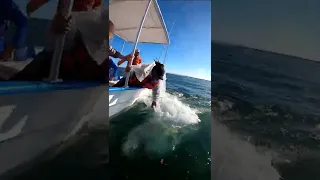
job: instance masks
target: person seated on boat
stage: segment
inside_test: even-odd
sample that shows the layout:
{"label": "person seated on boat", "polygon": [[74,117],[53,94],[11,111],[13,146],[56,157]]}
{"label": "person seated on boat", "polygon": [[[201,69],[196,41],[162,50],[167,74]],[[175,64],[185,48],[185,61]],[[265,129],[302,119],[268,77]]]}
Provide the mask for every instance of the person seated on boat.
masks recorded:
{"label": "person seated on boat", "polygon": [[[20,60],[25,60],[26,48],[25,44],[27,32],[27,19],[24,15],[20,10],[16,3],[11,0],[0,0],[0,30],[1,46],[0,59],[4,61],[11,60],[13,51],[15,56],[15,59]],[[10,22],[14,23],[16,27],[16,31],[14,35],[13,40],[11,45],[5,45],[4,41],[4,37],[8,26],[9,21]]]}
{"label": "person seated on boat", "polygon": [[[72,11],[76,12],[85,11],[90,11],[94,9],[100,8],[102,5],[102,0],[74,0]],[[26,7],[26,11],[28,16],[29,16],[38,9],[42,6],[50,1],[51,0],[31,0],[27,3]],[[59,1],[58,4],[58,9],[60,9],[63,1]]]}
{"label": "person seated on boat", "polygon": [[[140,51],[141,50],[137,49],[135,51],[133,60],[132,65],[137,65],[142,63],[142,60],[140,55]],[[130,62],[132,58],[132,54],[128,54],[130,55],[124,56],[126,57],[122,59],[118,62],[118,66],[120,66],[123,62],[128,61],[128,63]]]}
{"label": "person seated on boat", "polygon": [[[98,11],[82,12],[73,12],[71,17],[66,18],[59,13],[54,17],[52,24],[52,32],[56,35],[66,34],[66,39],[61,60],[59,78],[66,81],[70,80],[72,81],[76,80],[81,81],[99,81],[106,82],[109,78],[108,67],[109,63],[106,58],[108,54],[102,47],[106,40],[107,36],[107,21],[109,18],[108,10],[96,10]],[[43,51],[39,53],[33,61],[11,79],[14,80],[41,81],[49,76],[51,63],[53,56],[53,49],[48,48],[46,47]]]}
{"label": "person seated on boat", "polygon": [[[152,107],[156,106],[160,93],[160,80],[164,80],[163,79],[165,72],[165,70],[164,65],[157,61],[154,62],[156,63],[150,64],[153,66],[151,71],[144,75],[143,73],[139,73],[140,75],[138,76],[138,71],[132,70],[127,65],[126,72],[130,72],[130,75],[128,85],[130,87],[142,87],[150,89],[152,89],[153,93],[152,92],[153,98]],[[125,85],[125,81],[126,77],[125,77],[121,79],[112,87],[122,87]],[[140,71],[142,69],[140,68],[135,68]],[[150,67],[150,65],[147,66]]]}

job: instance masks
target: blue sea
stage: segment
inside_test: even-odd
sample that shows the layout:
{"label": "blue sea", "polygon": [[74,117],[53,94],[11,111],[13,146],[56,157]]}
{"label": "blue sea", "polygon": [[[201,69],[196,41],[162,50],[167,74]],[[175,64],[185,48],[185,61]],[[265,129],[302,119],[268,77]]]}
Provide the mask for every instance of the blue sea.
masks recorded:
{"label": "blue sea", "polygon": [[16,178],[17,179],[90,179],[96,180],[101,179],[105,179],[158,180],[171,179],[210,180],[211,158],[210,126],[211,118],[211,82],[209,81],[171,74],[167,74],[166,91],[161,93],[161,98],[156,109],[151,108],[151,98],[148,94],[142,98],[128,110],[120,115],[110,119],[110,128],[91,129],[84,132],[86,134],[79,143],[67,149],[52,160],[45,162]]}
{"label": "blue sea", "polygon": [[167,91],[163,95],[157,108],[154,110],[150,107],[151,103],[150,97],[143,98],[127,112],[111,120],[110,137],[111,142],[110,147],[110,157],[111,175],[112,179],[147,179],[161,180],[166,179],[198,179],[209,180],[211,175],[210,171],[211,165],[210,151],[211,149],[210,142],[211,100],[211,83],[208,81],[177,75],[167,74]]}
{"label": "blue sea", "polygon": [[212,125],[212,162],[213,168],[212,175],[213,179],[236,180],[240,179],[251,180],[255,179],[264,180],[282,179],[287,180],[320,180],[320,108],[320,63],[314,61],[242,47],[212,43],[212,106],[214,118]]}

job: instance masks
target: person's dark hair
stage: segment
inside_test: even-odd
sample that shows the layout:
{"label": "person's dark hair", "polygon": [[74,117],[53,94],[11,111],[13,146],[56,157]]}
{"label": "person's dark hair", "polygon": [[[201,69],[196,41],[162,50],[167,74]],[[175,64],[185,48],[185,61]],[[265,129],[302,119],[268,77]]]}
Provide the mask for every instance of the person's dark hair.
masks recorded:
{"label": "person's dark hair", "polygon": [[155,64],[154,69],[157,74],[159,79],[163,80],[163,77],[165,73],[164,64],[160,63],[159,61],[155,61]]}
{"label": "person's dark hair", "polygon": [[109,32],[115,33],[114,32],[115,27],[113,23],[113,22],[109,20]]}

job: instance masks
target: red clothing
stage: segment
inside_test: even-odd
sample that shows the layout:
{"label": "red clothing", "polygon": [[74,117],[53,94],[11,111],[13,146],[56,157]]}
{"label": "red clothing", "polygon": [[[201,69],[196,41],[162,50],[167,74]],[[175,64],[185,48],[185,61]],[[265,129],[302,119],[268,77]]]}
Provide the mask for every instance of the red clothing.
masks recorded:
{"label": "red clothing", "polygon": [[142,87],[149,88],[147,89],[152,89],[160,83],[157,81],[152,81],[152,79],[150,75],[149,75],[141,82],[139,81],[135,75],[131,77],[130,76],[129,82],[129,86]]}
{"label": "red clothing", "polygon": [[[82,11],[89,11],[96,8],[101,6],[102,4],[102,0],[74,0],[73,8],[72,11],[77,11],[75,12]],[[27,5],[27,12],[33,12],[51,0],[30,0]],[[60,9],[64,4],[65,0],[59,0],[58,5],[58,9]]]}
{"label": "red clothing", "polygon": [[[82,11],[88,11],[96,8],[101,6],[102,4],[102,0],[74,0],[74,2],[72,10],[73,11],[77,12]],[[63,3],[63,1],[60,1],[59,0],[58,9],[61,8],[61,2]]]}
{"label": "red clothing", "polygon": [[[137,65],[142,63],[142,61],[140,55],[136,56],[134,56],[133,60],[132,65]],[[130,54],[126,56],[126,59],[131,60],[132,59],[132,55]]]}
{"label": "red clothing", "polygon": [[68,52],[64,52],[62,57],[60,69],[61,74],[61,78],[65,79],[66,80],[84,80],[101,81],[105,81],[108,77],[108,63],[106,59],[101,65],[98,65],[96,61],[93,60],[87,51],[82,41],[80,41],[76,43],[76,47],[74,47],[72,51]]}
{"label": "red clothing", "polygon": [[[142,60],[140,55],[136,56],[135,55],[132,63],[132,65],[137,65],[142,63]],[[124,57],[129,61],[132,59],[132,55],[130,54]],[[120,66],[125,60],[126,59],[122,59],[118,62],[118,66]]]}

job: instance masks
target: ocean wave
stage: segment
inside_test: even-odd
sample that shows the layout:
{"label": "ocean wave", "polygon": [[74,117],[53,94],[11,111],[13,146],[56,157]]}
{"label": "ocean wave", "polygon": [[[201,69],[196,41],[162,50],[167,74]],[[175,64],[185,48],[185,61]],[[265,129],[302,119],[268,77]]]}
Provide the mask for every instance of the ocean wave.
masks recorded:
{"label": "ocean wave", "polygon": [[[319,139],[319,127],[315,126],[319,120],[317,116],[305,114],[301,114],[297,111],[290,108],[275,104],[255,104],[233,97],[224,98],[220,96],[219,98],[213,98],[213,112],[218,122],[225,125],[236,134],[238,139],[241,139],[241,144],[251,143],[254,149],[259,149],[263,152],[270,152],[274,154],[268,160],[276,170],[285,176],[289,176],[291,180],[293,172],[289,173],[289,169],[294,170],[293,166],[301,168],[301,166],[296,166],[295,163],[303,164],[306,158],[317,160],[319,156],[317,153],[309,153],[317,150],[320,144]],[[221,132],[225,134],[218,136],[225,138],[228,136],[226,132]],[[216,131],[212,127],[212,132]],[[302,174],[307,175],[307,173]]]}
{"label": "ocean wave", "polygon": [[[186,104],[179,100],[179,97],[168,93],[162,93],[160,100],[155,108],[151,116],[149,116],[147,121],[130,131],[123,146],[123,153],[129,156],[137,151],[142,148],[144,149],[143,151],[148,154],[153,154],[162,155],[170,151],[174,150],[176,146],[180,143],[181,138],[192,131],[196,130],[196,127],[191,125],[196,125],[201,121],[197,114],[199,112],[195,109],[192,109]],[[145,104],[148,108],[152,102],[151,95],[151,91],[146,94],[142,95],[138,102]]]}
{"label": "ocean wave", "polygon": [[212,149],[211,159],[212,165],[212,170],[211,175],[212,179],[223,180],[243,180],[241,179],[250,180],[276,180],[281,177],[271,164],[271,155],[258,153],[255,147],[247,142],[244,141],[229,132],[226,127],[218,124],[217,122],[213,121],[211,127]]}

